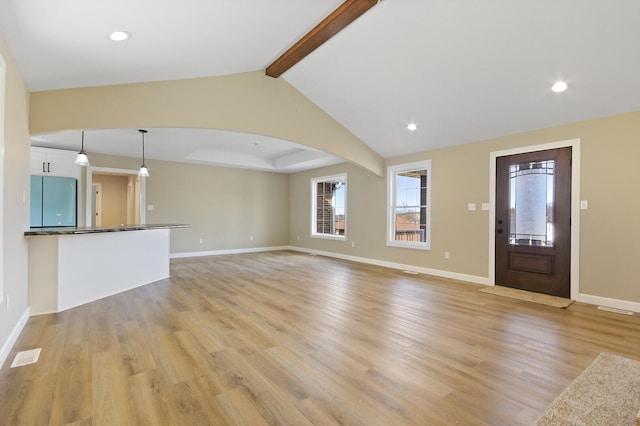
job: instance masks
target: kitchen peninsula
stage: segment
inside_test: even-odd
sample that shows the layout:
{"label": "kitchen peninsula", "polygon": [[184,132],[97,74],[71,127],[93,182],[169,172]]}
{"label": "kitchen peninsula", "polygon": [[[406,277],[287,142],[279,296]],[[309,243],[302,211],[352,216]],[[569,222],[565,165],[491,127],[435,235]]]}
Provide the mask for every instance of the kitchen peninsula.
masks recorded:
{"label": "kitchen peninsula", "polygon": [[149,225],[125,225],[117,227],[78,228],[74,227],[50,228],[33,228],[23,234],[29,239],[29,302],[31,315],[58,312],[169,277],[169,246],[170,230],[174,228],[186,228],[191,226],[186,224],[151,224]]}

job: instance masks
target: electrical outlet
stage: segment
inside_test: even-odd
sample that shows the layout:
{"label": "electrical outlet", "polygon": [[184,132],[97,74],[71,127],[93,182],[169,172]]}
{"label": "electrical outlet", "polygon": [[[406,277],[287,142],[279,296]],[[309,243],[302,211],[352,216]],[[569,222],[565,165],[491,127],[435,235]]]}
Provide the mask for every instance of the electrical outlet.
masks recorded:
{"label": "electrical outlet", "polygon": [[201,237],[199,240],[200,245],[201,244],[203,244],[203,240]]}
{"label": "electrical outlet", "polygon": [[254,239],[254,237],[252,236],[250,236],[250,241],[253,241]]}
{"label": "electrical outlet", "polygon": [[352,247],[355,247],[355,241],[352,241]]}
{"label": "electrical outlet", "polygon": [[447,259],[451,258],[450,257],[450,255],[448,251],[447,250],[444,254],[444,258]]}
{"label": "electrical outlet", "polygon": [[297,235],[297,239],[299,242],[300,238],[300,235]]}

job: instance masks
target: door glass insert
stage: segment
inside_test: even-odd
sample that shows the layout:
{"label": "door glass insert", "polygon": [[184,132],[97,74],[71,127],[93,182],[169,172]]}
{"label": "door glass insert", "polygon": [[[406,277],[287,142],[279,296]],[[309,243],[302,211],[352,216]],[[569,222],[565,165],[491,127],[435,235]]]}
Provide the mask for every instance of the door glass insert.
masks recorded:
{"label": "door glass insert", "polygon": [[509,166],[510,185],[509,206],[509,244],[515,245],[552,247],[554,245],[553,224],[554,198],[554,182],[555,160],[543,161],[514,164]]}

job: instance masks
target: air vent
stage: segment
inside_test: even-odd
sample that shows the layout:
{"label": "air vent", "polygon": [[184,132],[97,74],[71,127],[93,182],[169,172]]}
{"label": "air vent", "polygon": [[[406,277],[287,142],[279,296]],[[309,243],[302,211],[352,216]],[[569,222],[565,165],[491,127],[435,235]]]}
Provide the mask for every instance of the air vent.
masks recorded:
{"label": "air vent", "polygon": [[626,315],[633,315],[633,312],[615,308],[602,306],[598,306],[597,309],[610,312]]}
{"label": "air vent", "polygon": [[38,361],[41,350],[41,348],[36,348],[38,349],[34,349],[26,351],[18,352],[11,365],[11,368],[19,367],[27,365],[36,363]]}

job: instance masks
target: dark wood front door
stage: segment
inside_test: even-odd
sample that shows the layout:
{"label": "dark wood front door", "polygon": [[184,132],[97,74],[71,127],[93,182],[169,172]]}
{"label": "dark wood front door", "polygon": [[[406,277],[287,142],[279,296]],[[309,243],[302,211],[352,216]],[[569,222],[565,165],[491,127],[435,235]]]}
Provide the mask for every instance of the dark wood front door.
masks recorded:
{"label": "dark wood front door", "polygon": [[570,297],[571,219],[571,147],[500,157],[496,158],[496,193],[495,284],[530,291],[563,297]]}

